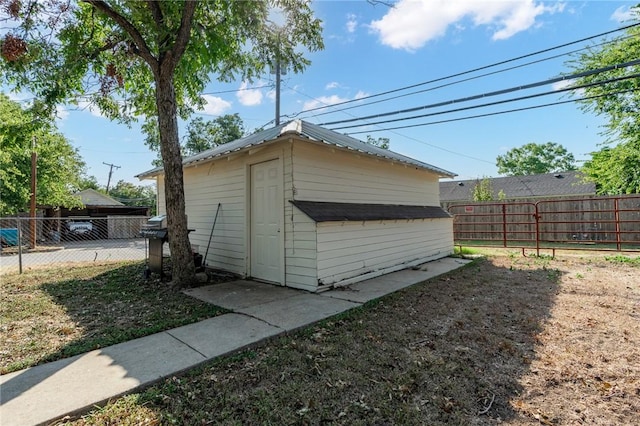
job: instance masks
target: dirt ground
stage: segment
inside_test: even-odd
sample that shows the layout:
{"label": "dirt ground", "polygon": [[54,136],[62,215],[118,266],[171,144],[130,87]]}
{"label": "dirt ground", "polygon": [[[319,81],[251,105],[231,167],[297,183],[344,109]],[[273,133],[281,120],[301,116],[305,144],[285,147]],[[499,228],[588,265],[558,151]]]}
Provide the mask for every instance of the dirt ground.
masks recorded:
{"label": "dirt ground", "polygon": [[213,363],[186,374],[166,380],[141,393],[125,397],[81,419],[75,424],[289,424],[532,425],[637,425],[640,411],[640,262],[619,255],[606,261],[603,254],[550,257],[523,257],[517,252],[485,259],[297,333],[271,341],[258,348]]}
{"label": "dirt ground", "polygon": [[[509,401],[516,413],[526,415],[525,419],[535,419],[544,424],[638,424],[640,420],[640,267],[601,261],[593,258],[574,255],[551,262],[547,266],[559,271],[558,284],[548,306],[539,331],[534,337],[533,358],[518,380],[521,391]],[[529,421],[518,420],[511,424],[524,424]],[[521,259],[516,266],[527,262]]]}

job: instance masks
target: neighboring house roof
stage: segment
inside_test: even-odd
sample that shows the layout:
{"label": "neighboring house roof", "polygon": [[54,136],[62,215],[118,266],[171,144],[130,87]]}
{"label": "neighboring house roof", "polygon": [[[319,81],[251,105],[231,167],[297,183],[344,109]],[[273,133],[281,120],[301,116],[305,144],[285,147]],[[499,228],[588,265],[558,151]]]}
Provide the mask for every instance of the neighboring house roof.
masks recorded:
{"label": "neighboring house roof", "polygon": [[390,205],[386,204],[363,204],[349,203],[290,200],[291,203],[316,222],[343,221],[386,220],[450,218],[451,216],[439,206]]}
{"label": "neighboring house roof", "polygon": [[[385,158],[392,161],[396,161],[407,164],[436,173],[441,177],[454,177],[456,174],[437,167],[414,159],[389,150],[380,148],[343,134],[300,120],[295,120],[290,122],[268,129],[213,148],[184,159],[183,166],[227,156],[233,153],[274,141],[285,135],[292,134],[311,140],[367,154],[372,156]],[[158,167],[135,176],[141,179],[150,177],[164,173],[162,167]]]}
{"label": "neighboring house roof", "polygon": [[[527,198],[596,195],[595,184],[591,182],[584,182],[580,173],[576,171],[553,173],[523,176],[513,176],[493,178],[489,178],[496,199],[501,190],[507,199]],[[465,201],[473,201],[473,189],[481,179],[448,181],[440,182],[440,202]]]}
{"label": "neighboring house roof", "polygon": [[80,191],[75,194],[74,195],[79,197],[82,203],[86,206],[125,206],[124,204],[106,195],[92,189],[85,189],[87,190]]}

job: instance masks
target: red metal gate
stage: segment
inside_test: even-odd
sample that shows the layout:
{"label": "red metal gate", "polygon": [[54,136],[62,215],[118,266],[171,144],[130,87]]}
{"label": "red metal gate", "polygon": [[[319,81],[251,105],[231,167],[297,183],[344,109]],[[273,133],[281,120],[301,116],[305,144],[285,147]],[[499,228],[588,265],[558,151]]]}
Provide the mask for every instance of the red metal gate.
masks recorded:
{"label": "red metal gate", "polygon": [[540,248],[559,249],[606,250],[627,251],[640,251],[640,194],[621,197],[601,197],[578,199],[546,200],[535,202],[476,203],[450,206],[449,211],[454,217],[454,240],[456,245],[525,248],[535,248],[539,254]]}

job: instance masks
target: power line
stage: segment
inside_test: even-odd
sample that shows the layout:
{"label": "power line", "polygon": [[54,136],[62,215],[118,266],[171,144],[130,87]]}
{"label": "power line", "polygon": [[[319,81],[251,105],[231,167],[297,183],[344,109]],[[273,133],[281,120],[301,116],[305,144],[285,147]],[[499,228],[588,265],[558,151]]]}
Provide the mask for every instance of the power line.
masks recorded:
{"label": "power line", "polygon": [[379,131],[389,131],[393,130],[413,128],[446,123],[486,117],[499,115],[536,109],[570,103],[600,98],[613,95],[630,93],[640,91],[640,88],[635,88],[627,90],[615,92],[610,92],[603,94],[562,101],[514,109],[476,115],[438,121],[401,126],[371,130],[345,133],[349,135],[378,132]]}
{"label": "power line", "polygon": [[[514,92],[565,81],[570,81],[575,79],[589,76],[617,69],[621,69],[640,64],[640,59],[632,61],[568,75],[545,80],[523,85],[515,86],[509,88],[465,97],[399,110],[382,113],[356,118],[321,123],[317,125],[323,126],[347,123],[401,114],[448,105],[501,95]],[[556,90],[556,92],[564,91],[562,90]]]}
{"label": "power line", "polygon": [[[532,65],[569,55],[591,48],[605,45],[613,42],[627,39],[633,36],[624,36],[611,41],[600,43],[593,46],[589,46],[563,53],[536,60],[490,72],[471,77],[466,78],[424,89],[370,102],[361,103],[343,108],[333,109],[313,115],[315,117],[326,115],[353,109],[365,107],[393,100],[418,94],[434,91],[438,89],[444,88],[490,76],[499,74]],[[322,108],[331,108],[340,104],[330,104]],[[359,101],[364,98],[360,98],[356,101]]]}
{"label": "power line", "polygon": [[[501,61],[469,70],[430,80],[375,94],[356,99],[349,100],[334,104],[329,106],[338,106],[373,98],[410,89],[469,74],[509,63],[555,50],[601,37],[617,32],[626,30],[635,27],[640,26],[640,22],[629,25],[605,32],[570,42],[540,50],[513,58]],[[289,117],[294,118],[301,114],[327,108],[328,106],[322,106],[299,112]]]}
{"label": "power line", "polygon": [[[495,165],[495,162],[490,161],[458,152],[438,146],[438,145],[431,144],[410,136],[401,134],[397,132],[392,132],[399,136],[419,143],[448,153],[482,162],[489,164]],[[318,100],[314,98],[293,88],[287,87],[291,90],[302,95],[314,100]],[[346,113],[349,115],[353,116],[352,114]],[[366,131],[362,133],[367,133]]]}
{"label": "power line", "polygon": [[266,88],[273,88],[273,84],[265,84],[265,85],[249,87],[237,89],[223,90],[225,91],[204,92],[200,94],[202,95],[213,95],[218,94],[235,93],[244,91],[255,90]]}
{"label": "power line", "polygon": [[514,98],[470,106],[420,115],[380,121],[371,123],[357,124],[339,127],[334,127],[333,130],[343,129],[347,128],[360,127],[368,125],[376,125],[409,120],[464,111],[492,106],[519,101],[526,100],[558,93],[563,92],[587,88],[631,79],[640,77],[640,73],[633,74],[614,78],[585,84],[581,85],[571,86],[555,90]]}

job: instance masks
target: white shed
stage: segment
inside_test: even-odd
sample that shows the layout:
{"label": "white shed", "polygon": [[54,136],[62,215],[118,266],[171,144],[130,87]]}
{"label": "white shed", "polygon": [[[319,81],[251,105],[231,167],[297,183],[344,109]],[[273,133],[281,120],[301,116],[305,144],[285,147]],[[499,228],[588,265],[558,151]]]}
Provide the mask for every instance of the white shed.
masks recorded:
{"label": "white shed", "polygon": [[[256,279],[315,292],[355,282],[450,255],[453,250],[452,217],[439,207],[439,178],[456,176],[450,172],[303,121],[296,120],[217,147],[184,160],[185,201],[189,228],[195,229],[189,237],[203,255],[208,250],[206,265]],[[161,167],[137,175],[140,179],[153,178],[157,180],[159,214],[164,211],[164,176]],[[212,234],[212,225],[219,202],[221,208]]]}

